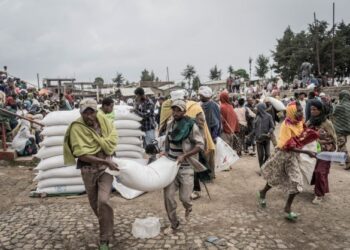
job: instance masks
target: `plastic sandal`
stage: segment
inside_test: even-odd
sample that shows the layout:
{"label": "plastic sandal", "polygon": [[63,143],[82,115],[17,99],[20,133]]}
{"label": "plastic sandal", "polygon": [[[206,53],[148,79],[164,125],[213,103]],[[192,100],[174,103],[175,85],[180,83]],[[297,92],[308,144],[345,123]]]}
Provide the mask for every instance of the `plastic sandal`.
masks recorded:
{"label": "plastic sandal", "polygon": [[292,222],[293,222],[297,221],[299,214],[292,212],[288,213],[287,213],[285,217],[286,219]]}
{"label": "plastic sandal", "polygon": [[261,208],[266,208],[267,205],[266,200],[266,199],[261,198],[260,191],[258,191],[257,194],[258,203]]}

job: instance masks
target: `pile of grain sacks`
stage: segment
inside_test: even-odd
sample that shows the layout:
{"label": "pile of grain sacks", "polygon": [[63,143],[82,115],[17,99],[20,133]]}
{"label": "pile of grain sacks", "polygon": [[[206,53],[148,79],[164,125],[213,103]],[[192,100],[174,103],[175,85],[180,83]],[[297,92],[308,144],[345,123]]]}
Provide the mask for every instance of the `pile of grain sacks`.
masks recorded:
{"label": "pile of grain sacks", "polygon": [[[65,133],[70,123],[80,117],[79,109],[71,111],[56,111],[48,114],[42,121],[45,126],[41,134],[45,137],[41,144],[41,148],[36,156],[41,160],[35,170],[39,171],[34,180],[38,182],[37,186],[36,193],[57,194],[80,193],[84,192],[85,190],[80,170],[73,166],[65,166],[63,156],[63,145]],[[116,119],[113,123],[117,129],[118,135],[118,142],[116,154],[117,158],[142,159],[144,152],[142,146],[142,136],[145,134],[140,130],[141,124],[140,125],[141,118],[135,114],[131,113],[128,106],[115,106]]]}

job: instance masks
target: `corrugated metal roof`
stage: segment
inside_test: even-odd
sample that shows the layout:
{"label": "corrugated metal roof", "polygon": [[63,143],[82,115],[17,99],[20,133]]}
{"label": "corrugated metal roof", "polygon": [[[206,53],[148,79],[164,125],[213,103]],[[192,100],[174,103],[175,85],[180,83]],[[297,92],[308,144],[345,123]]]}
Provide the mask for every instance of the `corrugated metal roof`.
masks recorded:
{"label": "corrugated metal roof", "polygon": [[222,84],[226,84],[226,80],[214,80],[212,81],[208,81],[201,84],[203,85],[207,85]]}

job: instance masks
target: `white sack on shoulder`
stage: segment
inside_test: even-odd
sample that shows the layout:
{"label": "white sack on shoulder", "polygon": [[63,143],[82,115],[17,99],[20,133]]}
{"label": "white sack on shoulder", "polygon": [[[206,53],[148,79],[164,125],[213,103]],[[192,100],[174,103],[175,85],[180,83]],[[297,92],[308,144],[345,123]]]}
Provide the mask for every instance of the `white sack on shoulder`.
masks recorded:
{"label": "white sack on shoulder", "polygon": [[176,162],[169,159],[163,156],[155,161],[148,165],[143,165],[136,162],[132,160],[124,159],[113,158],[113,161],[117,163],[120,171],[112,171],[108,169],[105,171],[113,175],[117,175],[121,183],[126,186],[133,189],[142,191],[147,192],[158,190],[163,188],[169,185],[175,178],[177,174],[179,167]]}

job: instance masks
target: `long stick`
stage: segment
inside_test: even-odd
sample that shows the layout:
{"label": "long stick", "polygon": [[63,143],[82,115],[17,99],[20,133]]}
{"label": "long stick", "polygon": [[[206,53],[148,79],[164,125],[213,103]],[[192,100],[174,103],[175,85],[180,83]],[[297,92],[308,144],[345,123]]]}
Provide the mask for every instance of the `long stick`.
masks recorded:
{"label": "long stick", "polygon": [[208,189],[205,183],[206,182],[202,182],[202,183],[204,186],[210,200],[211,200],[211,197]]}
{"label": "long stick", "polygon": [[18,118],[26,120],[30,122],[38,125],[44,127],[45,125],[38,122],[25,117],[17,114],[15,114],[4,109],[0,108],[0,111],[6,114],[18,117]]}

